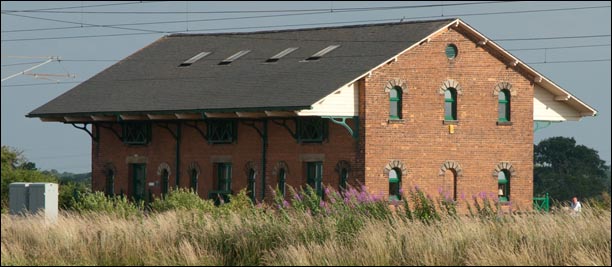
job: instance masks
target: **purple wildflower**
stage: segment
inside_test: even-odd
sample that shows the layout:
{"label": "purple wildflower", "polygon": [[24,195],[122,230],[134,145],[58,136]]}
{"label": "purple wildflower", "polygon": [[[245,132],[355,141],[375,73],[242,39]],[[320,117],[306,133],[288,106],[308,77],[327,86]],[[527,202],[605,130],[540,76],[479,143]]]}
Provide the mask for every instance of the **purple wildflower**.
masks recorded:
{"label": "purple wildflower", "polygon": [[290,205],[288,201],[284,200],[283,201],[283,206],[284,208],[288,208]]}
{"label": "purple wildflower", "polygon": [[466,197],[464,192],[462,192],[461,195],[461,200],[465,201]]}
{"label": "purple wildflower", "polygon": [[441,194],[443,193],[443,191],[442,187],[439,187],[438,189],[438,193]]}

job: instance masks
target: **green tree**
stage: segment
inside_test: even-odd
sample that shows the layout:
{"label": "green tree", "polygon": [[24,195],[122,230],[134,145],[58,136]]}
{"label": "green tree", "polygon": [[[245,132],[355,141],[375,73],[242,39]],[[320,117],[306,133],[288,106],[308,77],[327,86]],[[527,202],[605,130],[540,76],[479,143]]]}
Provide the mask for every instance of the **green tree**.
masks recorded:
{"label": "green tree", "polygon": [[542,141],[534,147],[534,191],[537,196],[548,192],[552,198],[560,200],[568,200],[575,195],[581,198],[589,198],[598,195],[602,192],[607,191],[607,175],[610,167],[605,164],[605,161],[601,160],[596,150],[587,147],[583,145],[576,145],[575,138],[559,137],[552,137]]}

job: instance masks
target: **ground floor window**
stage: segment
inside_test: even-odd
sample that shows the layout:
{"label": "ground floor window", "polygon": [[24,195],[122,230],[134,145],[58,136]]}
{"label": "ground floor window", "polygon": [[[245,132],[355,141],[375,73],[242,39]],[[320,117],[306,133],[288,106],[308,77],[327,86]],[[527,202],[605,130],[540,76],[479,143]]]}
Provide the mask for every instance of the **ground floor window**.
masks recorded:
{"label": "ground floor window", "polygon": [[322,169],[323,163],[321,162],[307,162],[307,183],[312,189],[316,191],[317,195],[322,196],[323,196],[322,181]]}
{"label": "ground floor window", "polygon": [[394,168],[389,171],[388,180],[389,178],[389,199],[392,200],[400,200],[401,198],[400,187],[401,189],[401,172],[398,168]]}

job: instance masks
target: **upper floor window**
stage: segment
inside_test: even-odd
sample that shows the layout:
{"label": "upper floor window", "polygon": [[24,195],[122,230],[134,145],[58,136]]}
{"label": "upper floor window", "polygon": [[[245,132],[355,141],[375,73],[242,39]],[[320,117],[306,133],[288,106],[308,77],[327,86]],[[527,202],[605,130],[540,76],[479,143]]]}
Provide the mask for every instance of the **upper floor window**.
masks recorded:
{"label": "upper floor window", "polygon": [[448,59],[454,59],[456,58],[458,54],[458,50],[457,46],[453,44],[449,44],[445,49],[445,53]]}
{"label": "upper floor window", "polygon": [[303,117],[297,119],[297,132],[298,142],[303,143],[319,143],[323,141],[326,137],[327,133],[327,121],[322,118],[318,117]]}
{"label": "upper floor window", "polygon": [[401,119],[402,109],[401,111],[402,103],[402,91],[401,87],[397,86],[392,87],[389,92],[390,96],[390,119]]}
{"label": "upper floor window", "polygon": [[149,143],[151,139],[151,124],[148,122],[125,122],[122,127],[123,131],[122,138],[123,136],[123,143],[128,144],[141,145]]}
{"label": "upper floor window", "polygon": [[235,121],[229,120],[209,120],[207,123],[207,129],[208,139],[209,143],[217,144],[222,143],[231,143],[235,141],[237,132],[236,129],[236,125]]}
{"label": "upper floor window", "polygon": [[511,120],[510,116],[510,112],[511,108],[510,93],[508,89],[504,89],[499,91],[498,98],[498,121],[501,122],[508,122]]}
{"label": "upper floor window", "polygon": [[447,88],[444,93],[445,96],[444,117],[445,120],[457,120],[457,92],[455,88]]}

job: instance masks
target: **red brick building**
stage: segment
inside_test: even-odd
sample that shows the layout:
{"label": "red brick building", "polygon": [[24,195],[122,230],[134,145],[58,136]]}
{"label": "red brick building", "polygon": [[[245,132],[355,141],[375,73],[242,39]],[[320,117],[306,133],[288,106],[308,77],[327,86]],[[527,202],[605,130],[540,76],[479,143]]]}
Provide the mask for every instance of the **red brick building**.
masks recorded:
{"label": "red brick building", "polygon": [[534,122],[575,120],[595,115],[596,111],[513,56],[459,19],[246,33],[175,35],[165,36],[27,115],[44,120],[71,124],[88,132],[92,138],[92,187],[110,194],[122,193],[140,199],[164,193],[176,185],[195,188],[201,197],[232,193],[247,187],[253,200],[270,199],[272,188],[299,187],[309,184],[320,191],[323,184],[335,187],[363,184],[373,193],[396,197],[400,190],[418,186],[434,196],[440,192],[456,199],[485,192],[529,209],[533,193],[533,142]]}

